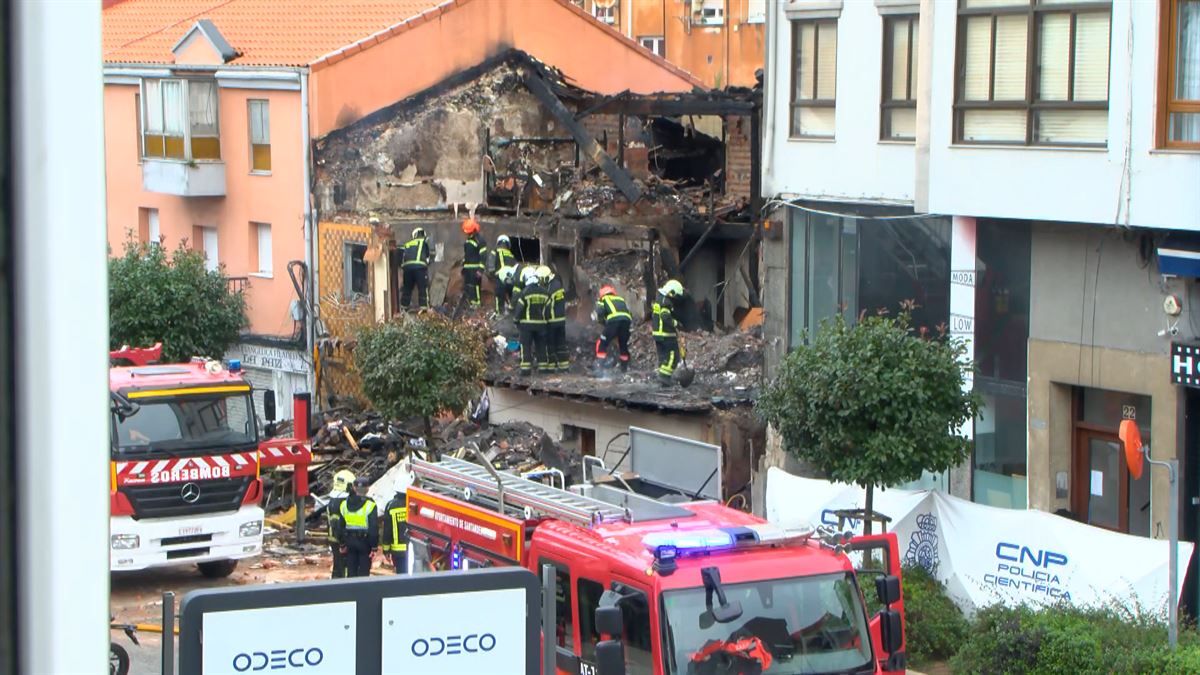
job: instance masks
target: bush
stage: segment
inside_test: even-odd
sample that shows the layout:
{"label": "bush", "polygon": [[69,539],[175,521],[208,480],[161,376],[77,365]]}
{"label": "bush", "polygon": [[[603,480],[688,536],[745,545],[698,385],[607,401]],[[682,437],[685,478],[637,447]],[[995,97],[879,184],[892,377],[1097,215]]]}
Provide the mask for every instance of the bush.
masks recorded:
{"label": "bush", "polygon": [[1087,609],[1064,606],[1038,608],[995,605],[979,611],[961,648],[951,662],[954,673],[994,673],[1044,675],[1099,673],[1200,673],[1200,639],[1194,630],[1181,630],[1179,651],[1172,653],[1167,649],[1166,626],[1158,619],[1112,607]]}
{"label": "bush", "polygon": [[921,567],[906,567],[903,572],[904,603],[907,627],[906,641],[909,657],[916,665],[950,659],[966,639],[969,631],[969,624],[961,611],[946,594],[944,586]]}

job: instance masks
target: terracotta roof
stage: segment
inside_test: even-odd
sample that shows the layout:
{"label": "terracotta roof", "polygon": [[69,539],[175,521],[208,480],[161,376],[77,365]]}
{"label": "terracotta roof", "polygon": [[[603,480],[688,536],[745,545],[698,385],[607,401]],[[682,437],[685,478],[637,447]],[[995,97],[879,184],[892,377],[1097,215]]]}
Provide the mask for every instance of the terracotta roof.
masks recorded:
{"label": "terracotta roof", "polygon": [[326,55],[443,4],[453,4],[453,0],[126,0],[103,10],[103,57],[107,63],[173,63],[172,46],[200,19],[210,19],[240,55],[229,63],[237,65],[304,66]]}

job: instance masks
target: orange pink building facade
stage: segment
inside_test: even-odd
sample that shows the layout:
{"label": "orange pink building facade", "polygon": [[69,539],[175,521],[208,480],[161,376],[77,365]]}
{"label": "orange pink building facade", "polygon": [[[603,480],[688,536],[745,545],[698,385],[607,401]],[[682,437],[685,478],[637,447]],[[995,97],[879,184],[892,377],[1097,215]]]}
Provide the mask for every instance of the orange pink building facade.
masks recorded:
{"label": "orange pink building facade", "polygon": [[311,193],[311,141],[416,93],[508,49],[520,49],[557,68],[578,85],[598,93],[688,91],[700,81],[613,30],[569,0],[446,0],[298,0],[286,4],[267,0],[126,0],[104,8],[105,124],[108,241],[115,256],[129,239],[198,249],[246,291],[250,331],[230,355],[242,358],[252,382],[285,398],[295,391],[312,390],[311,346],[319,325],[314,291],[320,275],[314,230],[317,219]]}

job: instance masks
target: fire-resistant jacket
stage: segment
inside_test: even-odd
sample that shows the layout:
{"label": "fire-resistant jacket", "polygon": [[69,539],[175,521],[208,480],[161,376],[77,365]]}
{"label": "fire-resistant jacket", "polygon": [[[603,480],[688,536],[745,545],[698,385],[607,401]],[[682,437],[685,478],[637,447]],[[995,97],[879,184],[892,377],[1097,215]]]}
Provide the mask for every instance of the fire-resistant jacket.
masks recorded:
{"label": "fire-resistant jacket", "polygon": [[370,499],[364,496],[356,494],[350,494],[339,506],[340,520],[337,527],[338,533],[338,542],[343,545],[357,548],[376,549],[379,544],[379,535],[378,520],[376,504]]}
{"label": "fire-resistant jacket", "polygon": [[488,248],[475,234],[466,238],[464,242],[464,248],[463,269],[475,269],[482,270],[484,267],[484,261]]}
{"label": "fire-resistant jacket", "polygon": [[653,306],[652,327],[653,325],[652,335],[657,340],[668,340],[677,338],[678,334],[677,323],[670,306],[656,302]]}
{"label": "fire-resistant jacket", "polygon": [[565,289],[560,279],[555,275],[550,281],[547,290],[550,300],[547,315],[547,321],[550,323],[562,323],[566,321],[566,308]]}
{"label": "fire-resistant jacket", "polygon": [[405,553],[407,550],[408,530],[406,500],[404,494],[399,494],[386,505],[385,516],[381,541],[381,551],[392,553]]}
{"label": "fire-resistant jacket", "polygon": [[327,541],[332,544],[337,544],[337,530],[340,525],[340,506],[346,497],[332,497],[326,506],[325,512],[328,527],[326,537]]}
{"label": "fire-resistant jacket", "polygon": [[632,321],[632,316],[628,309],[626,301],[620,296],[613,294],[609,294],[599,299],[596,304],[595,313],[598,320],[601,324],[606,324],[610,321]]}
{"label": "fire-resistant jacket", "polygon": [[546,323],[550,312],[550,296],[538,283],[523,288],[516,300],[516,320],[519,325],[540,325]]}
{"label": "fire-resistant jacket", "polygon": [[405,244],[403,254],[403,267],[408,268],[418,267],[423,268],[428,267],[428,251],[427,240],[423,237],[410,240]]}

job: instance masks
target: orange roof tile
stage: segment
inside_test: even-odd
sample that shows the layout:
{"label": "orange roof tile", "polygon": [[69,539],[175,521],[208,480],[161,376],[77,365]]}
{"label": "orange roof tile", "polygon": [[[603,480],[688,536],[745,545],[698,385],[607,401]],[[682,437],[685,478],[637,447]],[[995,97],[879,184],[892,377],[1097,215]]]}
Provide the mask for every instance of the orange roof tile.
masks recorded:
{"label": "orange roof tile", "polygon": [[109,63],[173,63],[172,46],[200,19],[210,19],[239,55],[229,63],[240,65],[304,66],[331,52],[363,39],[440,5],[453,4],[454,0],[127,0],[103,9],[103,59]]}

